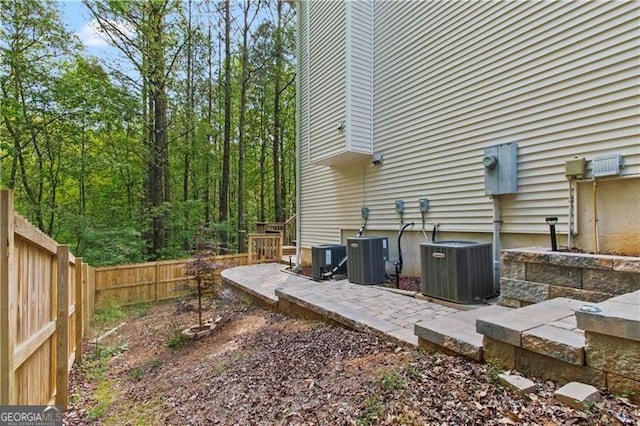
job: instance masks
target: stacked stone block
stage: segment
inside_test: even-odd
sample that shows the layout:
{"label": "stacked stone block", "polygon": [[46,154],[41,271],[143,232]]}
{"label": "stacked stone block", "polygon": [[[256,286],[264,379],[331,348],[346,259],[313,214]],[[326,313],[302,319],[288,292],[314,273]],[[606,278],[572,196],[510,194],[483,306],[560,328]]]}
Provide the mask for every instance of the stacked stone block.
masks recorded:
{"label": "stacked stone block", "polygon": [[621,256],[558,252],[552,252],[544,248],[533,247],[522,249],[502,251],[503,270],[501,279],[500,305],[517,308],[559,297],[564,297],[589,302],[598,303],[614,296],[640,290],[640,258]]}
{"label": "stacked stone block", "polygon": [[597,370],[602,371],[606,374],[606,387],[613,393],[627,396],[636,401],[640,401],[640,291],[618,296],[596,305],[591,309],[584,311],[580,310],[576,311],[577,326],[584,330],[586,345],[585,343],[586,365]]}

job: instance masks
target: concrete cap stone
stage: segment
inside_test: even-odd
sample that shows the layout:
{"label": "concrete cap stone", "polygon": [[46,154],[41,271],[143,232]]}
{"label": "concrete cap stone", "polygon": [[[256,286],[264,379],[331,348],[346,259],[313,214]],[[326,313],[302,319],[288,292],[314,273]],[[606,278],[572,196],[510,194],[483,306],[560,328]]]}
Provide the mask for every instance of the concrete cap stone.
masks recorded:
{"label": "concrete cap stone", "polygon": [[580,410],[584,410],[587,408],[588,404],[600,401],[601,396],[598,390],[594,387],[587,384],[576,382],[570,382],[558,389],[554,394],[557,399],[564,404],[572,408]]}
{"label": "concrete cap stone", "polygon": [[498,375],[499,382],[506,387],[515,391],[523,395],[535,392],[536,390],[536,386],[534,382],[524,377],[507,373],[502,373]]}

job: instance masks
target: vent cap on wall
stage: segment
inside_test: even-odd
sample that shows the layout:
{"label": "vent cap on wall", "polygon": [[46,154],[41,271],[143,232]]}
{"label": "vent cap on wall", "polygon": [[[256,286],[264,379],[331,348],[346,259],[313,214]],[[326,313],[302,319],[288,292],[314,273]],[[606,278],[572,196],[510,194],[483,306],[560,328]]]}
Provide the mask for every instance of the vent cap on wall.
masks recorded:
{"label": "vent cap on wall", "polygon": [[622,162],[622,155],[617,154],[595,157],[594,157],[592,161],[592,176],[594,177],[617,176],[621,174]]}

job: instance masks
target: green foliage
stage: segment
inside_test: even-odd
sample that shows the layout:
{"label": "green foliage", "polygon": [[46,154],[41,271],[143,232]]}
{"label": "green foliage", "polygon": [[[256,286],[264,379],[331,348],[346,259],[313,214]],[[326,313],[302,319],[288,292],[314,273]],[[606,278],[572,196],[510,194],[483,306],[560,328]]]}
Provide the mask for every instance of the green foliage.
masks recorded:
{"label": "green foliage", "polygon": [[394,371],[384,372],[380,380],[381,387],[383,391],[389,392],[394,391],[400,389],[405,386],[405,381],[403,377],[398,373]]}
{"label": "green foliage", "polygon": [[98,325],[107,325],[116,323],[123,320],[126,315],[125,311],[120,305],[112,303],[105,307],[100,308],[95,311],[94,315],[93,322]]}
{"label": "green foliage", "polygon": [[[210,36],[208,22],[187,22],[189,2],[172,1],[160,12],[155,1],[145,0],[138,2],[99,0],[85,2],[104,27],[121,19],[130,19],[140,40],[153,40],[154,34],[160,34],[160,44],[145,52],[146,43],[122,43],[108,64],[87,54],[64,26],[56,1],[0,1],[3,19],[0,42],[3,52],[0,62],[0,185],[14,190],[16,210],[61,244],[70,244],[73,253],[93,266],[133,263],[154,259],[181,258],[192,255],[191,243],[203,225],[225,236],[224,252],[233,252],[242,246],[239,223],[247,233],[255,229],[255,222],[275,220],[275,193],[279,191],[287,218],[294,213],[295,176],[295,84],[285,85],[295,77],[293,8],[288,3],[260,2],[261,13],[256,14],[258,2],[251,2],[249,14],[256,17],[247,34],[248,45],[245,51],[238,43],[242,36],[231,39],[231,142],[227,220],[220,222],[219,195],[222,176],[222,137],[224,125],[221,97],[225,85],[215,47],[224,27],[213,18]],[[155,118],[149,100],[166,102],[166,124],[154,127],[166,132],[167,146],[153,146],[151,127]],[[232,4],[231,33],[241,34],[242,12],[238,4]],[[281,138],[277,158],[272,144],[276,111],[280,111],[278,132]],[[154,77],[162,77],[163,97],[154,99]],[[281,83],[278,109],[274,104],[276,97],[275,76]],[[274,182],[274,166],[279,161],[280,186]],[[240,102],[241,86],[246,89],[246,102]],[[278,24],[276,9],[279,5],[284,12]],[[240,129],[243,140],[242,154],[239,147]],[[243,186],[238,180],[242,164]],[[160,194],[162,202],[152,202]],[[154,234],[159,241],[149,241]]]}
{"label": "green foliage", "polygon": [[487,371],[494,380],[497,380],[499,375],[505,370],[503,368],[498,359],[487,359],[485,365]]}
{"label": "green foliage", "polygon": [[378,397],[373,396],[366,399],[365,402],[365,408],[363,414],[359,417],[357,421],[357,425],[362,426],[366,426],[374,424],[380,419],[384,413],[384,408],[382,403]]}
{"label": "green foliage", "polygon": [[182,333],[182,331],[178,328],[173,328],[169,337],[168,347],[175,350],[179,349],[185,346],[188,340]]}
{"label": "green foliage", "polygon": [[405,376],[414,381],[418,380],[421,376],[421,374],[422,374],[420,370],[416,365],[412,364],[408,364],[404,369]]}

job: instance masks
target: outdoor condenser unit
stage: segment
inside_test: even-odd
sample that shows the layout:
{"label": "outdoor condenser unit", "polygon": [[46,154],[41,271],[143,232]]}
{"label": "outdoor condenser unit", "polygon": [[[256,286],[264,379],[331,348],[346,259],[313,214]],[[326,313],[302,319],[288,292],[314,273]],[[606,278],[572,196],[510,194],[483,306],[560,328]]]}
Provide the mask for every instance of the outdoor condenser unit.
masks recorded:
{"label": "outdoor condenser unit", "polygon": [[[327,244],[327,245],[312,246],[312,274],[314,279],[319,280],[324,279],[323,274],[332,270],[346,255],[346,246],[342,245],[331,245]],[[346,273],[346,263],[335,273],[345,275]]]}
{"label": "outdoor condenser unit", "polygon": [[441,241],[421,244],[421,292],[425,295],[458,303],[472,303],[476,300],[494,296],[492,268],[492,245],[488,243],[482,243],[466,241]]}
{"label": "outdoor condenser unit", "polygon": [[360,284],[379,284],[385,281],[385,263],[389,257],[388,239],[385,237],[356,237],[347,239],[347,268],[349,281]]}

